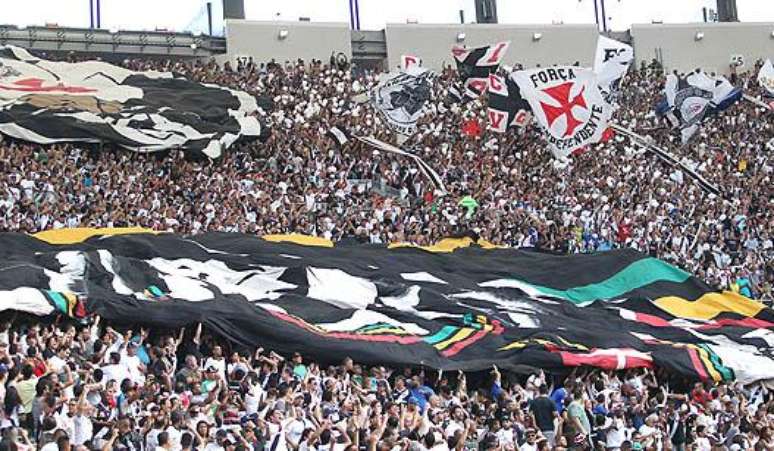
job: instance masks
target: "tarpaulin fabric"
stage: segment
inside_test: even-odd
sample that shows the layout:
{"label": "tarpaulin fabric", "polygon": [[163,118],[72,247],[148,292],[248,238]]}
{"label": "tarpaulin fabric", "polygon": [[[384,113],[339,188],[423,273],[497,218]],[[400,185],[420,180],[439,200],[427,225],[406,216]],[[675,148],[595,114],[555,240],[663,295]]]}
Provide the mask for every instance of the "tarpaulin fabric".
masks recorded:
{"label": "tarpaulin fabric", "polygon": [[167,72],[146,71],[137,72],[99,61],[89,61],[74,63],[50,61],[38,58],[20,47],[0,47],[0,133],[24,140],[44,144],[63,142],[111,143],[137,152],[151,152],[179,148],[198,156],[217,158],[241,136],[264,138],[268,136],[258,119],[259,103],[253,95],[215,85],[198,83]]}
{"label": "tarpaulin fabric", "polygon": [[[96,313],[111,322],[173,328],[200,323],[229,339],[247,345],[259,345],[287,353],[298,351],[323,362],[335,362],[349,356],[365,364],[420,365],[443,369],[483,370],[493,364],[519,372],[534,367],[558,372],[577,365],[605,368],[660,367],[696,379],[739,380],[745,383],[770,378],[774,373],[771,345],[774,314],[761,303],[733,293],[718,292],[679,268],[629,249],[586,255],[560,255],[499,248],[469,236],[450,239],[438,247],[332,244],[301,240],[299,236],[262,238],[250,235],[218,233],[189,236],[169,234],[107,234],[65,244],[53,244],[24,234],[0,233],[0,299],[13,299],[19,302],[1,302],[0,307],[42,315],[54,312],[80,319]],[[49,241],[63,243],[67,240],[47,234]]]}

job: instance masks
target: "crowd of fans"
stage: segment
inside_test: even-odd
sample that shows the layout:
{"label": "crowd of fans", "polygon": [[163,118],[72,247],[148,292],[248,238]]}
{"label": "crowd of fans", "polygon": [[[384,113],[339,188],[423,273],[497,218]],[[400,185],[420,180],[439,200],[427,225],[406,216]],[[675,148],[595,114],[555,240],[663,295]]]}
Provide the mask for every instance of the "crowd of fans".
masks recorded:
{"label": "crowd of fans", "polygon": [[[124,61],[131,69],[173,70],[200,81],[225,85],[273,98],[275,108],[262,112],[273,130],[267,143],[238,143],[220,161],[192,161],[179,151],[147,156],[105,147],[73,144],[43,146],[9,140],[0,143],[0,230],[31,232],[55,228],[140,226],[186,233],[225,231],[262,234],[297,232],[338,240],[350,237],[373,243],[401,241],[425,244],[468,230],[496,244],[571,252],[594,252],[629,246],[679,265],[717,286],[769,301],[774,274],[772,154],[774,123],[761,109],[743,101],[709,122],[691,144],[681,147],[673,134],[659,125],[651,110],[661,92],[664,76],[656,67],[633,70],[623,83],[617,120],[624,126],[650,136],[723,190],[723,196],[709,195],[681,174],[618,137],[565,161],[554,160],[538,130],[471,136],[461,132],[462,124],[477,121],[485,128],[485,98],[459,106],[442,103],[456,75],[449,69],[441,74],[417,134],[405,143],[440,174],[449,192],[443,197],[411,162],[352,141],[341,146],[325,134],[333,126],[392,142],[384,121],[367,105],[351,101],[377,83],[378,74],[321,64],[256,64],[246,59],[233,67],[195,62]],[[500,374],[497,368],[468,384],[464,373],[448,374],[426,369],[365,367],[346,359],[339,365],[325,366],[304,360],[303,355],[281,356],[258,349],[232,349],[198,329],[174,333],[122,330],[102,326],[98,318],[89,326],[15,323],[0,330],[0,451],[86,451],[320,451],[391,450],[396,451],[601,449],[616,450],[774,450],[774,396],[763,387],[745,387],[731,383],[685,385],[644,369],[625,372],[577,371],[560,378],[538,373],[527,378]],[[734,82],[756,91],[750,74],[740,74]],[[478,207],[459,204],[468,195]]]}
{"label": "crowd of fans", "polygon": [[446,373],[420,368],[392,369],[362,366],[347,358],[337,365],[325,366],[306,361],[299,353],[287,358],[259,349],[229,349],[201,329],[171,333],[124,330],[101,326],[98,316],[91,325],[5,323],[0,334],[0,451],[48,451],[192,451],[296,451],[553,450],[774,450],[774,395],[763,386],[747,387],[732,383],[707,384],[675,382],[647,369],[616,372],[578,370],[557,379],[540,372],[525,376],[502,374],[495,366],[489,374],[472,375],[470,386],[463,372]]}
{"label": "crowd of fans", "polygon": [[[273,99],[274,107],[262,113],[272,132],[268,141],[236,144],[218,161],[188,161],[181,152],[147,155],[75,144],[43,146],[5,140],[0,149],[0,229],[31,232],[54,228],[82,226],[140,226],[183,233],[226,231],[262,234],[297,232],[337,240],[349,236],[371,243],[408,242],[424,245],[458,232],[473,231],[493,243],[521,247],[537,247],[563,252],[593,252],[628,246],[669,261],[718,287],[733,288],[749,296],[771,301],[774,256],[773,169],[774,127],[770,112],[743,101],[710,121],[690,144],[681,147],[674,133],[660,125],[652,110],[662,91],[664,79],[661,69],[644,66],[631,71],[623,82],[616,120],[625,127],[650,136],[723,190],[722,197],[706,193],[690,179],[618,136],[566,161],[555,160],[536,125],[521,133],[498,134],[486,130],[486,102],[483,98],[463,105],[443,103],[457,75],[449,67],[441,73],[416,135],[405,143],[441,175],[449,194],[442,196],[409,159],[377,151],[355,140],[341,146],[325,134],[334,125],[357,135],[373,135],[389,143],[395,140],[382,118],[369,106],[352,100],[375,85],[379,74],[323,64],[258,64],[247,59],[221,68],[217,64],[126,60],[123,64],[135,70],[170,70],[204,82],[221,84]],[[735,76],[734,82],[755,95],[757,87],[751,72]],[[484,131],[478,136],[463,134],[461,125],[475,119]],[[471,210],[458,204],[467,195],[479,205]]]}

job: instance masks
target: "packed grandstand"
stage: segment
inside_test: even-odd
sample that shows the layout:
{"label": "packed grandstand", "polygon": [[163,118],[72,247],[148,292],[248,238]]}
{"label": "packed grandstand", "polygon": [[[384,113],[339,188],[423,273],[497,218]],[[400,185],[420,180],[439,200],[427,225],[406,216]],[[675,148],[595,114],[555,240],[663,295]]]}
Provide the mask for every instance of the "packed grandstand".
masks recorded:
{"label": "packed grandstand", "polygon": [[[560,156],[540,119],[511,126],[530,107],[527,89],[499,65],[454,70],[431,75],[416,66],[397,69],[395,78],[337,61],[282,62],[241,59],[236,63],[131,58],[98,72],[120,87],[91,104],[75,97],[107,88],[89,83],[77,53],[63,57],[75,66],[52,61],[58,57],[2,48],[0,76],[0,124],[0,231],[0,244],[3,323],[0,328],[0,449],[160,451],[543,450],[774,450],[774,358],[772,351],[774,260],[774,122],[758,80],[763,61],[726,81],[747,95],[689,124],[671,125],[653,110],[665,96],[666,73],[657,62],[632,68],[598,97],[610,106],[618,131],[601,128],[592,142]],[[408,92],[415,124],[398,129],[374,93],[412,78],[428,92]],[[54,86],[24,78],[25,64],[63,75]],[[508,124],[494,131],[491,101],[502,93]],[[129,103],[133,90],[156,90],[155,102]],[[508,91],[492,92],[490,73],[509,79]],[[490,82],[488,94],[465,82],[472,75]],[[573,106],[547,119],[565,121],[569,136]],[[675,83],[692,83],[688,74],[674,74]],[[455,54],[462,68],[471,52]],[[224,120],[203,134],[216,114]],[[183,98],[177,110],[161,103]],[[96,123],[115,119],[110,131]],[[62,134],[77,142],[53,142]],[[663,149],[676,159],[658,158]]]}

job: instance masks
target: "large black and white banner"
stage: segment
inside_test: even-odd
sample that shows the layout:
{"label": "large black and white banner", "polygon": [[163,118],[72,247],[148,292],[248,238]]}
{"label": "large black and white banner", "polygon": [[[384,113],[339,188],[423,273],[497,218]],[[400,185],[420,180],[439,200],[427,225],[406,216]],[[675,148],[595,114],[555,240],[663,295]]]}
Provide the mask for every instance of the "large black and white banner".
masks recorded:
{"label": "large black and white banner", "polygon": [[508,370],[533,372],[536,368],[565,373],[578,366],[617,370],[632,368],[661,368],[692,379],[749,382],[772,379],[774,363],[771,344],[774,312],[761,303],[732,292],[718,292],[681,269],[629,249],[565,256],[498,248],[468,233],[418,250],[409,245],[336,245],[323,239],[298,235],[270,236],[212,233],[194,236],[138,234],[104,235],[115,232],[60,229],[40,234],[41,240],[24,234],[0,234],[0,311],[13,310],[39,315],[59,314],[85,322],[95,313],[107,323],[173,329],[202,322],[207,329],[243,346],[261,346],[288,354],[297,351],[326,365],[348,356],[365,365],[408,365],[453,370],[483,370],[495,364]]}
{"label": "large black and white banner", "polygon": [[408,67],[403,71],[383,75],[379,83],[370,93],[370,99],[377,111],[379,111],[386,120],[393,131],[406,137],[413,135],[416,131],[416,122],[422,114],[425,103],[431,98],[431,84],[435,76],[433,72],[415,65]]}
{"label": "large black and white banner", "polygon": [[256,99],[251,95],[219,86],[199,83],[167,73],[153,71],[136,72],[99,61],[73,63],[49,61],[35,57],[20,47],[0,47],[0,133],[20,139],[43,144],[72,141],[115,144],[138,152],[150,152],[178,148],[216,158],[241,136],[261,136],[261,124],[255,115],[258,110]]}
{"label": "large black and white banner", "polygon": [[596,76],[591,69],[565,66],[540,68],[515,72],[511,75],[520,89],[522,95],[529,103],[536,119],[546,131],[547,140],[551,145],[556,156],[563,157],[582,147],[599,142],[602,138],[613,111],[612,107],[605,99],[598,85]]}

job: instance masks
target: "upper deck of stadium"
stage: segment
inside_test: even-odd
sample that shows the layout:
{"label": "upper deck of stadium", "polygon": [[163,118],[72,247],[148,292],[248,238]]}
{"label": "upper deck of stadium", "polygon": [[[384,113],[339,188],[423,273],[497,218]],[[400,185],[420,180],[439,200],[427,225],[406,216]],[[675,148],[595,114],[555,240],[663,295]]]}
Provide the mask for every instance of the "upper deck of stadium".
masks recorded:
{"label": "upper deck of stadium", "polygon": [[[365,30],[346,22],[315,22],[303,17],[296,21],[245,21],[242,0],[228,0],[223,4],[223,33],[212,33],[212,16],[208,33],[179,32],[160,29],[151,31],[103,29],[92,19],[92,28],[66,28],[53,23],[32,26],[0,25],[0,45],[14,45],[41,52],[72,52],[91,54],[106,59],[133,57],[158,58],[215,58],[218,62],[235,61],[239,58],[250,57],[259,62],[274,60],[278,62],[315,59],[327,61],[334,55],[363,67],[383,69],[397,66],[403,53],[422,57],[424,66],[437,70],[452,63],[448,49],[454,45],[476,46],[499,40],[511,40],[508,65],[518,63],[528,66],[559,64],[590,65],[600,27],[594,24],[509,24],[487,23],[440,24],[418,23],[388,23],[382,30]],[[700,67],[708,71],[727,73],[734,67],[750,68],[755,61],[774,56],[774,22],[732,22],[633,24],[627,31],[606,33],[615,39],[629,43],[634,47],[637,65],[657,60],[668,70],[688,71]]]}

